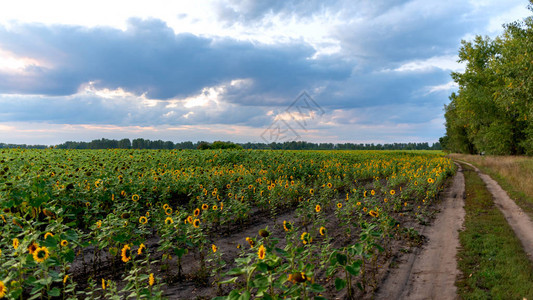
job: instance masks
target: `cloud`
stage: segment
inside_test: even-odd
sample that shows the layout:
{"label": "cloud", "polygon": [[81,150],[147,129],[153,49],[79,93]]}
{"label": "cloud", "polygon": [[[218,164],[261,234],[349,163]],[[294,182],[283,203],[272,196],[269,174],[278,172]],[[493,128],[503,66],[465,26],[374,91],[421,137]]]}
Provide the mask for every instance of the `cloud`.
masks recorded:
{"label": "cloud", "polygon": [[[204,88],[239,78],[251,78],[254,83],[254,90],[259,94],[283,96],[325,80],[338,80],[348,77],[350,70],[349,66],[339,64],[332,66],[327,59],[310,59],[315,52],[313,48],[302,42],[274,45],[255,44],[247,41],[239,41],[228,38],[217,39],[201,37],[190,34],[177,34],[162,21],[153,19],[147,20],[131,19],[126,31],[104,27],[87,29],[81,26],[23,24],[6,29],[0,27],[0,49],[44,62],[46,66],[34,66],[16,74],[3,71],[0,75],[0,93],[14,93],[56,95],[70,95],[75,93],[81,84],[92,81],[100,88],[115,89],[119,87],[128,91],[158,99],[168,99],[196,94]],[[254,100],[263,103],[270,100],[263,96]]]}

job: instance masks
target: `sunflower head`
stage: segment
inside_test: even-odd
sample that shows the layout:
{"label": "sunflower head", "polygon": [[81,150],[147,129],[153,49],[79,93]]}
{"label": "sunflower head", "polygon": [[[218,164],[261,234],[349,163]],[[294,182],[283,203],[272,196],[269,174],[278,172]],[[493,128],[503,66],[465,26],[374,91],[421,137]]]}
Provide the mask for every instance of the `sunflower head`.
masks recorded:
{"label": "sunflower head", "polygon": [[217,252],[217,248],[216,245],[212,244],[212,248],[211,246],[213,253],[215,253]]}
{"label": "sunflower head", "polygon": [[321,211],[321,206],[317,204],[315,207],[315,210],[317,213]]}
{"label": "sunflower head", "polygon": [[0,298],[2,298],[6,295],[7,291],[7,287],[5,286],[4,282],[0,280]]}
{"label": "sunflower head", "polygon": [[258,250],[258,258],[262,260],[263,259],[265,258],[266,254],[266,247],[265,249],[264,245],[261,245]]}
{"label": "sunflower head", "polygon": [[46,247],[42,246],[44,247],[37,247],[33,253],[33,257],[36,262],[41,263],[45,261],[45,260],[49,258],[49,251]]}
{"label": "sunflower head", "polygon": [[326,232],[326,228],[322,226],[321,228],[320,226],[319,232],[321,236],[324,236]]}
{"label": "sunflower head", "polygon": [[249,244],[251,248],[253,248],[255,244],[255,241],[252,239],[248,237],[247,236],[246,240]]}
{"label": "sunflower head", "polygon": [[62,240],[60,244],[61,244],[62,247],[64,247],[68,246],[68,241],[66,240]]}
{"label": "sunflower head", "polygon": [[148,220],[147,219],[145,216],[141,216],[139,219],[139,223],[143,225],[147,223]]}
{"label": "sunflower head", "polygon": [[194,224],[192,225],[196,228],[199,228],[200,222],[200,220],[198,219],[194,219],[192,223]]}
{"label": "sunflower head", "polygon": [[28,246],[28,251],[30,254],[34,254],[34,253],[37,249],[38,247],[39,249],[39,245],[37,243],[33,242]]}
{"label": "sunflower head", "polygon": [[305,232],[303,232],[300,238],[302,241],[302,242],[304,245],[312,242],[312,239],[309,233]]}
{"label": "sunflower head", "polygon": [[174,222],[172,218],[171,217],[167,217],[164,222],[165,222],[166,225],[173,224]]}
{"label": "sunflower head", "polygon": [[262,229],[260,230],[259,231],[259,235],[264,238],[268,237],[270,234],[266,229]]}
{"label": "sunflower head", "polygon": [[204,203],[204,205],[203,203],[201,208],[203,209],[201,210],[206,210],[210,207],[208,205]]}
{"label": "sunflower head", "polygon": [[15,238],[14,240],[13,238],[13,247],[16,251],[18,247],[19,247],[20,243],[18,239],[19,238]]}
{"label": "sunflower head", "polygon": [[200,215],[200,209],[198,208],[194,210],[194,216],[197,217]]}
{"label": "sunflower head", "polygon": [[153,286],[153,285],[155,282],[154,278],[154,274],[152,273],[150,273],[149,278],[149,285],[152,286]]}
{"label": "sunflower head", "polygon": [[146,249],[146,247],[142,242],[138,249],[137,253],[138,255],[142,255],[144,249]]}
{"label": "sunflower head", "polygon": [[292,230],[293,227],[291,222],[283,221],[283,226],[285,231],[287,231],[287,232]]}
{"label": "sunflower head", "polygon": [[337,208],[340,208],[338,209],[342,208],[342,203],[340,202],[338,203],[337,204]]}
{"label": "sunflower head", "polygon": [[121,253],[121,257],[122,261],[126,263],[130,261],[131,259],[131,247],[127,244],[122,248]]}
{"label": "sunflower head", "polygon": [[288,279],[288,281],[290,281],[295,284],[298,283],[302,283],[306,281],[306,277],[304,273],[302,272],[297,272],[289,274]]}

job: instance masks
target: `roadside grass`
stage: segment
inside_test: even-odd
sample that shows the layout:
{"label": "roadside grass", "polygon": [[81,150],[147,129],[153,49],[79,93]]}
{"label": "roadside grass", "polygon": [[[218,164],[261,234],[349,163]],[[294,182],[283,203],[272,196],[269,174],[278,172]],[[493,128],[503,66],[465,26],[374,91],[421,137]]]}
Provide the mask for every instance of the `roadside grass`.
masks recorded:
{"label": "roadside grass", "polygon": [[449,157],[455,160],[461,160],[471,163],[477,167],[483,172],[487,174],[497,181],[500,185],[519,206],[527,213],[530,218],[533,218],[533,179],[533,157],[517,156],[484,156],[476,155],[450,154]]}
{"label": "roadside grass", "polygon": [[523,250],[521,244],[502,214],[494,204],[492,196],[481,179],[472,168],[463,165],[466,191],[465,207],[466,215],[464,224],[465,228],[459,235],[461,246],[457,256],[459,268],[463,274],[456,283],[459,295],[463,299],[533,299],[533,267],[527,256]]}

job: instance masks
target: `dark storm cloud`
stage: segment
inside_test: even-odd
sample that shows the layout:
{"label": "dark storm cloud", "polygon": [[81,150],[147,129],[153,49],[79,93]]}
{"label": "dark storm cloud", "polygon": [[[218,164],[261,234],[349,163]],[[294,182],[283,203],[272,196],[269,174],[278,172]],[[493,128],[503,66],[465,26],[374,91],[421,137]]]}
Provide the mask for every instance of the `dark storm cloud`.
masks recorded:
{"label": "dark storm cloud", "polygon": [[96,87],[113,89],[119,87],[138,94],[146,93],[149,98],[165,99],[188,96],[198,93],[203,87],[217,85],[238,78],[252,78],[256,92],[267,91],[271,94],[279,95],[303,89],[315,82],[344,79],[350,75],[350,66],[340,65],[332,68],[326,59],[308,59],[316,52],[310,45],[300,42],[277,45],[265,45],[225,38],[217,39],[199,37],[191,34],[175,34],[163,21],[131,19],[126,31],[102,27],[90,29],[76,26],[27,24],[15,25],[11,29],[0,28],[0,48],[15,53],[45,62],[45,67],[34,67],[21,74],[0,74],[0,93],[11,93],[57,95],[69,95],[75,93],[81,84],[94,80]]}

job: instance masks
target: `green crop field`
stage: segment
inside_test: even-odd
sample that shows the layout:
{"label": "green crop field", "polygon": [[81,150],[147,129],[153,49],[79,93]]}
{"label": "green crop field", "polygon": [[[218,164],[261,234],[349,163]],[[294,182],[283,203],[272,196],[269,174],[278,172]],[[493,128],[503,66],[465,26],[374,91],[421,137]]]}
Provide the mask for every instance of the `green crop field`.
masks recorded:
{"label": "green crop field", "polygon": [[37,150],[5,149],[0,152],[0,204],[1,210],[0,270],[1,290],[8,299],[63,298],[162,298],[180,294],[175,287],[192,286],[202,292],[203,297],[262,297],[266,299],[324,297],[342,293],[350,297],[372,292],[376,287],[376,277],[383,263],[389,259],[397,241],[407,244],[417,243],[417,234],[410,225],[429,220],[435,202],[447,179],[455,170],[453,163],[439,152],[361,151],[260,151],[230,150],[187,151],[147,150]]}

